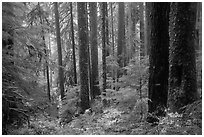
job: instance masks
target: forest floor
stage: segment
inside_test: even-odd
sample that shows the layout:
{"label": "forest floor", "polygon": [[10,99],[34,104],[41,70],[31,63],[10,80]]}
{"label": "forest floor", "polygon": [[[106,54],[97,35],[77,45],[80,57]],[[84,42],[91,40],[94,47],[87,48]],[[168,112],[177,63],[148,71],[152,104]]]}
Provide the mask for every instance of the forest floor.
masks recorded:
{"label": "forest floor", "polygon": [[48,114],[51,113],[56,113],[55,109],[49,109],[53,111],[48,113],[44,112],[30,119],[30,125],[25,125],[19,129],[19,128],[14,129],[8,134],[39,135],[189,135],[202,134],[202,101],[198,101],[193,104],[188,106],[188,110],[182,115],[170,113],[165,116],[167,117],[160,118],[159,123],[155,124],[151,124],[146,122],[146,101],[145,99],[138,101],[138,97],[136,92],[130,89],[122,89],[127,91],[120,91],[115,95],[111,97],[112,101],[108,106],[104,107],[102,111],[96,112],[89,112],[85,113],[73,118],[71,122],[63,124],[60,124],[60,120],[56,116],[56,114]]}

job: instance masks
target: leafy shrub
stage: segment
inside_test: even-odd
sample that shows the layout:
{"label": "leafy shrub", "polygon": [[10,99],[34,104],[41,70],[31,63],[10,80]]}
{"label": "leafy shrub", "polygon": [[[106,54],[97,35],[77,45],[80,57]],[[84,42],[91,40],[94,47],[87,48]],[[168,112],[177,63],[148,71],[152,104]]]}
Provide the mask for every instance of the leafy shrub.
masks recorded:
{"label": "leafy shrub", "polygon": [[143,89],[142,91],[145,92],[147,92],[147,87],[149,71],[149,61],[147,56],[146,56],[141,59],[139,59],[139,56],[137,56],[131,60],[129,64],[129,65],[124,68],[126,70],[127,74],[128,75],[122,75],[124,76],[120,78],[119,81],[121,87],[130,87],[134,89],[140,90]]}
{"label": "leafy shrub", "polygon": [[70,122],[75,114],[78,113],[79,105],[80,100],[79,95],[79,86],[74,86],[76,87],[68,87],[66,91],[67,91],[60,107],[59,106],[59,110],[60,120],[62,124],[66,124]]}

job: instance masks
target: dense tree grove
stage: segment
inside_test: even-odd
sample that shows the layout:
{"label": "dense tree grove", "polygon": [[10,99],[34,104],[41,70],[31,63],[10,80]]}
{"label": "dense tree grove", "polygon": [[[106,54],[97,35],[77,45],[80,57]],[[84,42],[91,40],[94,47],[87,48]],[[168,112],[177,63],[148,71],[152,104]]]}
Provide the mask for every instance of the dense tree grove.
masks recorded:
{"label": "dense tree grove", "polygon": [[178,134],[187,135],[202,134],[202,2],[101,2],[2,2],[2,127],[2,135],[11,135],[80,135],[116,135],[121,134],[130,135],[165,135]]}

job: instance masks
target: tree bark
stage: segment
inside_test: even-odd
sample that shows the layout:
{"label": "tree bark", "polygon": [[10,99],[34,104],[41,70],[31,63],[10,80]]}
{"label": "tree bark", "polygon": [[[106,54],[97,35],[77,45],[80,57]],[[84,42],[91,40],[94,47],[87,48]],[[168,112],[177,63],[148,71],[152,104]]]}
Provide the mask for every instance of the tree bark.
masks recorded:
{"label": "tree bark", "polygon": [[149,26],[150,16],[149,18],[150,14],[151,8],[150,10],[151,6],[151,3],[150,2],[146,2],[145,5],[145,15],[144,30],[144,45],[146,49],[146,53],[144,54],[149,55],[150,49],[149,39],[151,30],[150,31],[151,28]]}
{"label": "tree bark", "polygon": [[74,84],[77,85],[77,78],[76,63],[75,49],[75,45],[74,32],[73,18],[72,7],[72,2],[70,2],[70,6],[71,20],[71,28],[72,38],[71,36],[72,42],[72,50],[73,62],[73,66],[74,68],[73,67],[74,71]]}
{"label": "tree bark", "polygon": [[[44,77],[45,75],[47,80],[47,94],[49,101],[51,101],[50,94],[50,86],[49,71],[48,61],[49,57],[49,53],[47,53],[48,48],[47,47],[45,42],[44,29],[42,28],[41,27],[42,31],[42,37],[44,50],[45,56],[46,57],[45,60],[45,71],[44,69],[45,72],[43,73],[47,72],[46,73],[46,76],[45,74],[44,75]],[[40,16],[40,23],[43,27],[43,20],[41,14],[41,10],[39,10]],[[40,9],[40,4],[38,1],[38,3]]]}
{"label": "tree bark", "polygon": [[97,3],[95,2],[91,2],[90,5],[90,37],[92,38],[90,42],[91,50],[91,71],[92,73],[91,78],[92,76],[93,91],[92,95],[93,99],[97,96],[100,95],[99,83],[99,79],[98,64],[98,53],[97,32]]}
{"label": "tree bark", "polygon": [[64,97],[64,78],[63,74],[62,61],[62,52],[61,43],[60,32],[59,19],[58,4],[57,2],[54,2],[55,12],[55,17],[56,33],[57,40],[58,54],[58,74],[60,87],[61,101]]}
{"label": "tree bark", "polygon": [[106,93],[106,11],[107,5],[104,1],[102,4],[102,72],[103,70],[102,75],[103,79],[102,92],[102,93],[105,97]]}
{"label": "tree bark", "polygon": [[108,5],[106,1],[105,5],[106,9],[105,7],[105,22],[106,30],[105,28],[106,33],[105,31],[106,35],[106,56],[109,56],[110,55],[110,51],[109,38],[109,29],[108,25],[109,27],[108,22]]}
{"label": "tree bark", "polygon": [[195,51],[194,38],[195,34],[196,12],[196,3],[186,3],[182,2],[184,3],[172,3],[171,5],[170,18],[170,24],[169,28],[170,36],[170,46],[169,51],[170,49],[169,62],[169,69],[170,73],[169,78],[169,94],[168,103],[169,107],[172,112],[179,112],[182,107],[197,100],[198,96],[197,88],[196,75]]}
{"label": "tree bark", "polygon": [[87,8],[86,7],[86,3],[84,2],[78,2],[77,4],[78,20],[78,24],[79,42],[79,63],[80,81],[80,100],[81,98],[80,106],[83,114],[86,109],[90,108],[89,99],[89,90],[88,73],[88,42],[87,21],[86,12]]}
{"label": "tree bark", "polygon": [[115,51],[114,45],[115,47],[114,42],[114,28],[113,15],[113,4],[111,1],[111,8],[110,6],[111,10],[111,30],[112,36],[111,34],[112,38],[111,36],[112,40],[112,55],[114,58],[114,49]]}
{"label": "tree bark", "polygon": [[[110,2],[111,14],[111,32],[112,46],[112,55],[114,59],[115,57],[115,49],[114,34],[114,24],[113,17],[114,19],[113,14],[113,2]],[[116,88],[115,87],[114,85],[115,81],[115,73],[116,71],[114,67],[112,70],[112,89]]]}
{"label": "tree bark", "polygon": [[136,36],[136,21],[138,20],[136,8],[137,8],[137,3],[133,2],[130,3],[131,11],[131,23],[132,21],[131,25],[130,29],[131,27],[131,34],[132,44],[130,50],[131,50],[130,57],[130,58],[134,56],[136,49],[136,44],[135,40]]}
{"label": "tree bark", "polygon": [[145,50],[144,39],[144,8],[143,3],[142,1],[139,5],[140,11],[140,55],[141,57],[145,55],[145,52],[146,48]]}
{"label": "tree bark", "polygon": [[[118,63],[120,68],[122,68],[124,65],[124,58],[123,49],[125,48],[122,48],[126,45],[124,44],[125,42],[125,23],[124,16],[125,18],[124,7],[124,2],[119,2],[119,6],[118,13],[119,11],[118,15],[119,13],[118,18],[118,44],[117,49]],[[122,74],[121,72],[118,72],[117,77],[119,78]]]}
{"label": "tree bark", "polygon": [[169,50],[168,52],[169,44],[168,27],[169,21],[168,23],[169,15],[169,3],[151,3],[151,9],[152,7],[150,18],[150,26],[151,30],[150,41],[150,63],[149,74],[149,88],[148,97],[151,101],[148,101],[148,112],[156,114],[158,116],[162,116],[164,113],[165,115],[164,110],[167,106],[168,85],[168,72],[169,74],[168,65],[169,65],[168,60]]}

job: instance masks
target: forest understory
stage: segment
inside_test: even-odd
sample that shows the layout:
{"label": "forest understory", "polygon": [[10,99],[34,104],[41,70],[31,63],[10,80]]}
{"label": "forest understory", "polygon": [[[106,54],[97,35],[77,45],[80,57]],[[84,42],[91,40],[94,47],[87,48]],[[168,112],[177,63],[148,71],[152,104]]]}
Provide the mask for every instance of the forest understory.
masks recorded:
{"label": "forest understory", "polygon": [[113,94],[109,94],[107,101],[108,102],[105,107],[99,98],[94,104],[91,111],[86,109],[86,112],[76,117],[69,113],[66,113],[65,117],[58,118],[57,104],[51,104],[46,103],[42,106],[41,111],[39,107],[37,112],[36,110],[35,114],[30,116],[29,123],[30,124],[26,123],[19,127],[17,125],[15,129],[15,123],[9,127],[7,134],[14,135],[202,135],[202,100],[197,101],[190,105],[186,106],[185,110],[183,114],[173,113],[167,113],[165,117],[157,118],[160,120],[154,123],[149,123],[146,121],[147,115],[147,98],[139,99],[139,93],[133,89],[129,88],[123,88]]}
{"label": "forest understory", "polygon": [[202,135],[202,2],[196,2],[91,2],[2,2],[2,127],[2,135],[9,135]]}

